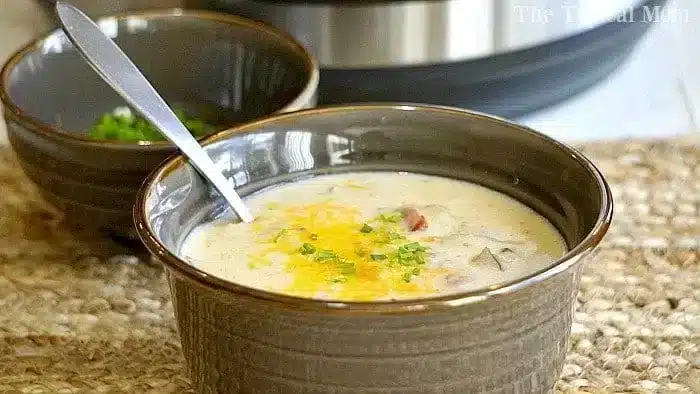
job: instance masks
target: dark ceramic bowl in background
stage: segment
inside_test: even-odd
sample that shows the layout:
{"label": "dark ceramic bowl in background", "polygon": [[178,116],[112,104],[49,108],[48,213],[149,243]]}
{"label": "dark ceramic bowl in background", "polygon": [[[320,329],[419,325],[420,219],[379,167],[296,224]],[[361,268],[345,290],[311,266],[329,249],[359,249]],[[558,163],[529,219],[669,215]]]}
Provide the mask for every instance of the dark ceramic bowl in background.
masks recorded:
{"label": "dark ceramic bowl in background", "polygon": [[[7,122],[9,139],[25,172],[37,185],[45,198],[65,211],[70,222],[82,227],[105,229],[122,236],[134,236],[132,208],[137,190],[147,175],[160,163],[177,150],[168,142],[141,143],[90,140],[85,131],[102,115],[126,104],[90,67],[74,48],[63,32],[58,30],[29,44],[9,58],[0,75],[0,94]],[[316,63],[306,50],[288,35],[266,25],[229,15],[206,12],[169,9],[119,14],[98,19],[97,23],[129,55],[168,102],[212,123],[228,127],[267,115],[315,106],[318,71]]]}
{"label": "dark ceramic bowl in background", "polygon": [[415,301],[363,303],[331,302],[298,298],[256,290],[208,275],[177,256],[184,239],[194,227],[230,213],[225,203],[181,156],[171,159],[151,175],[140,192],[134,210],[137,231],[147,247],[166,267],[184,353],[195,388],[201,393],[365,393],[551,393],[564,363],[581,269],[608,230],[612,217],[612,197],[607,183],[593,164],[578,152],[528,128],[485,115],[457,109],[406,104],[367,104],[320,108],[271,117],[211,136],[203,141],[205,148],[244,196],[268,186],[313,174],[360,170],[402,170],[470,180],[508,194],[531,206],[557,226],[571,250],[550,266],[521,279],[472,292]]}

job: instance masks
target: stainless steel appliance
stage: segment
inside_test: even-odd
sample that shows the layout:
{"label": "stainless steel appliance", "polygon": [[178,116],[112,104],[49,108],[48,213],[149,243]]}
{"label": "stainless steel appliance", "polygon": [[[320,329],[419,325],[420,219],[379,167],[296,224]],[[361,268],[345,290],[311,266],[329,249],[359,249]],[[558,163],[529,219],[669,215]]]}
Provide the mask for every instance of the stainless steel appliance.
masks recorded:
{"label": "stainless steel appliance", "polygon": [[320,103],[333,103],[355,101],[414,101],[461,106],[505,116],[517,116],[562,100],[594,84],[615,69],[656,19],[661,17],[666,0],[406,0],[402,1],[360,0],[283,0],[200,0],[200,7],[234,13],[268,22],[287,31],[311,50],[322,66]]}
{"label": "stainless steel appliance", "polygon": [[[93,18],[113,13],[150,8],[183,8],[199,4],[195,1],[189,0],[63,0],[63,2],[74,5],[89,16]],[[39,0],[40,4],[45,7],[45,11],[50,15],[55,17],[55,12],[54,8],[57,0]],[[55,18],[53,27],[59,27],[58,19]]]}

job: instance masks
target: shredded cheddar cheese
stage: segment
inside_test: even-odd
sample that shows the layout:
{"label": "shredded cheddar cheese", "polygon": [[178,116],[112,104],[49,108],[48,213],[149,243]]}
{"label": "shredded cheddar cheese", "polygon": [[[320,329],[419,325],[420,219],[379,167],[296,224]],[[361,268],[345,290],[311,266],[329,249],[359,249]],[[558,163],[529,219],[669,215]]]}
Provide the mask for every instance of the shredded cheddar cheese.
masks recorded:
{"label": "shredded cheddar cheese", "polygon": [[[329,200],[316,203],[280,207],[272,204],[268,205],[266,213],[258,217],[257,222],[250,228],[256,232],[255,237],[263,246],[263,252],[249,253],[251,267],[269,265],[273,256],[284,256],[286,271],[293,276],[287,291],[291,295],[310,297],[320,293],[337,295],[344,299],[357,300],[370,300],[389,296],[393,293],[413,293],[417,296],[429,295],[434,291],[430,277],[438,274],[439,270],[425,267],[426,247],[406,238],[407,231],[401,224],[400,215],[395,212],[386,213],[368,222],[363,220],[359,211],[352,206],[340,205]],[[272,225],[278,229],[271,235],[265,232]]]}

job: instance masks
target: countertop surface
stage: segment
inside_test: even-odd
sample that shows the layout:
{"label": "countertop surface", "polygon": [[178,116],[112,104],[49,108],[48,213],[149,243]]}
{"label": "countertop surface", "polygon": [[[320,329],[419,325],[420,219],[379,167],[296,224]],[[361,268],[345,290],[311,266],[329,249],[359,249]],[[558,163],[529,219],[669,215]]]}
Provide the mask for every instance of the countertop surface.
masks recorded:
{"label": "countertop surface", "polygon": [[[162,267],[143,255],[125,251],[104,239],[64,230],[59,212],[43,202],[7,147],[0,147],[0,186],[4,192],[0,202],[0,382],[0,393],[192,393],[185,369],[170,294]],[[575,145],[598,165],[610,183],[615,201],[615,219],[594,260],[582,272],[566,362],[557,386],[556,394],[656,393],[700,393],[700,221],[698,214],[700,197],[700,152],[696,135],[683,140],[598,142]]]}
{"label": "countertop surface", "polygon": [[[667,7],[683,11],[689,20],[672,22],[656,21],[651,30],[638,46],[627,62],[602,83],[558,105],[517,120],[560,140],[572,141],[627,138],[632,137],[665,137],[684,133],[696,129],[696,121],[700,116],[700,3],[692,0],[671,0]],[[3,10],[0,14],[0,59],[4,61],[12,52],[37,35],[47,24],[46,18],[34,0],[10,0],[4,0]],[[0,119],[0,134],[4,135],[4,126]]]}

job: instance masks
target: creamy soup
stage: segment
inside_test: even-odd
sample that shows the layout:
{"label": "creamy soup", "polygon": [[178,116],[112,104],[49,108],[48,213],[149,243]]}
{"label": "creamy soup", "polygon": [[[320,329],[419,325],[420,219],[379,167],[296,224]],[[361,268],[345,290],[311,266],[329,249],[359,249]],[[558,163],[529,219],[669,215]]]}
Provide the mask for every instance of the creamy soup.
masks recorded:
{"label": "creamy soup", "polygon": [[220,221],[197,228],[188,236],[181,251],[187,261],[208,273],[249,287],[296,296],[344,301],[372,301],[428,297],[481,288],[518,278],[548,266],[566,252],[566,246],[560,234],[546,219],[515,199],[476,184],[440,177],[408,173],[364,172],[320,176],[275,187],[247,198],[246,203],[257,219],[249,224]]}

